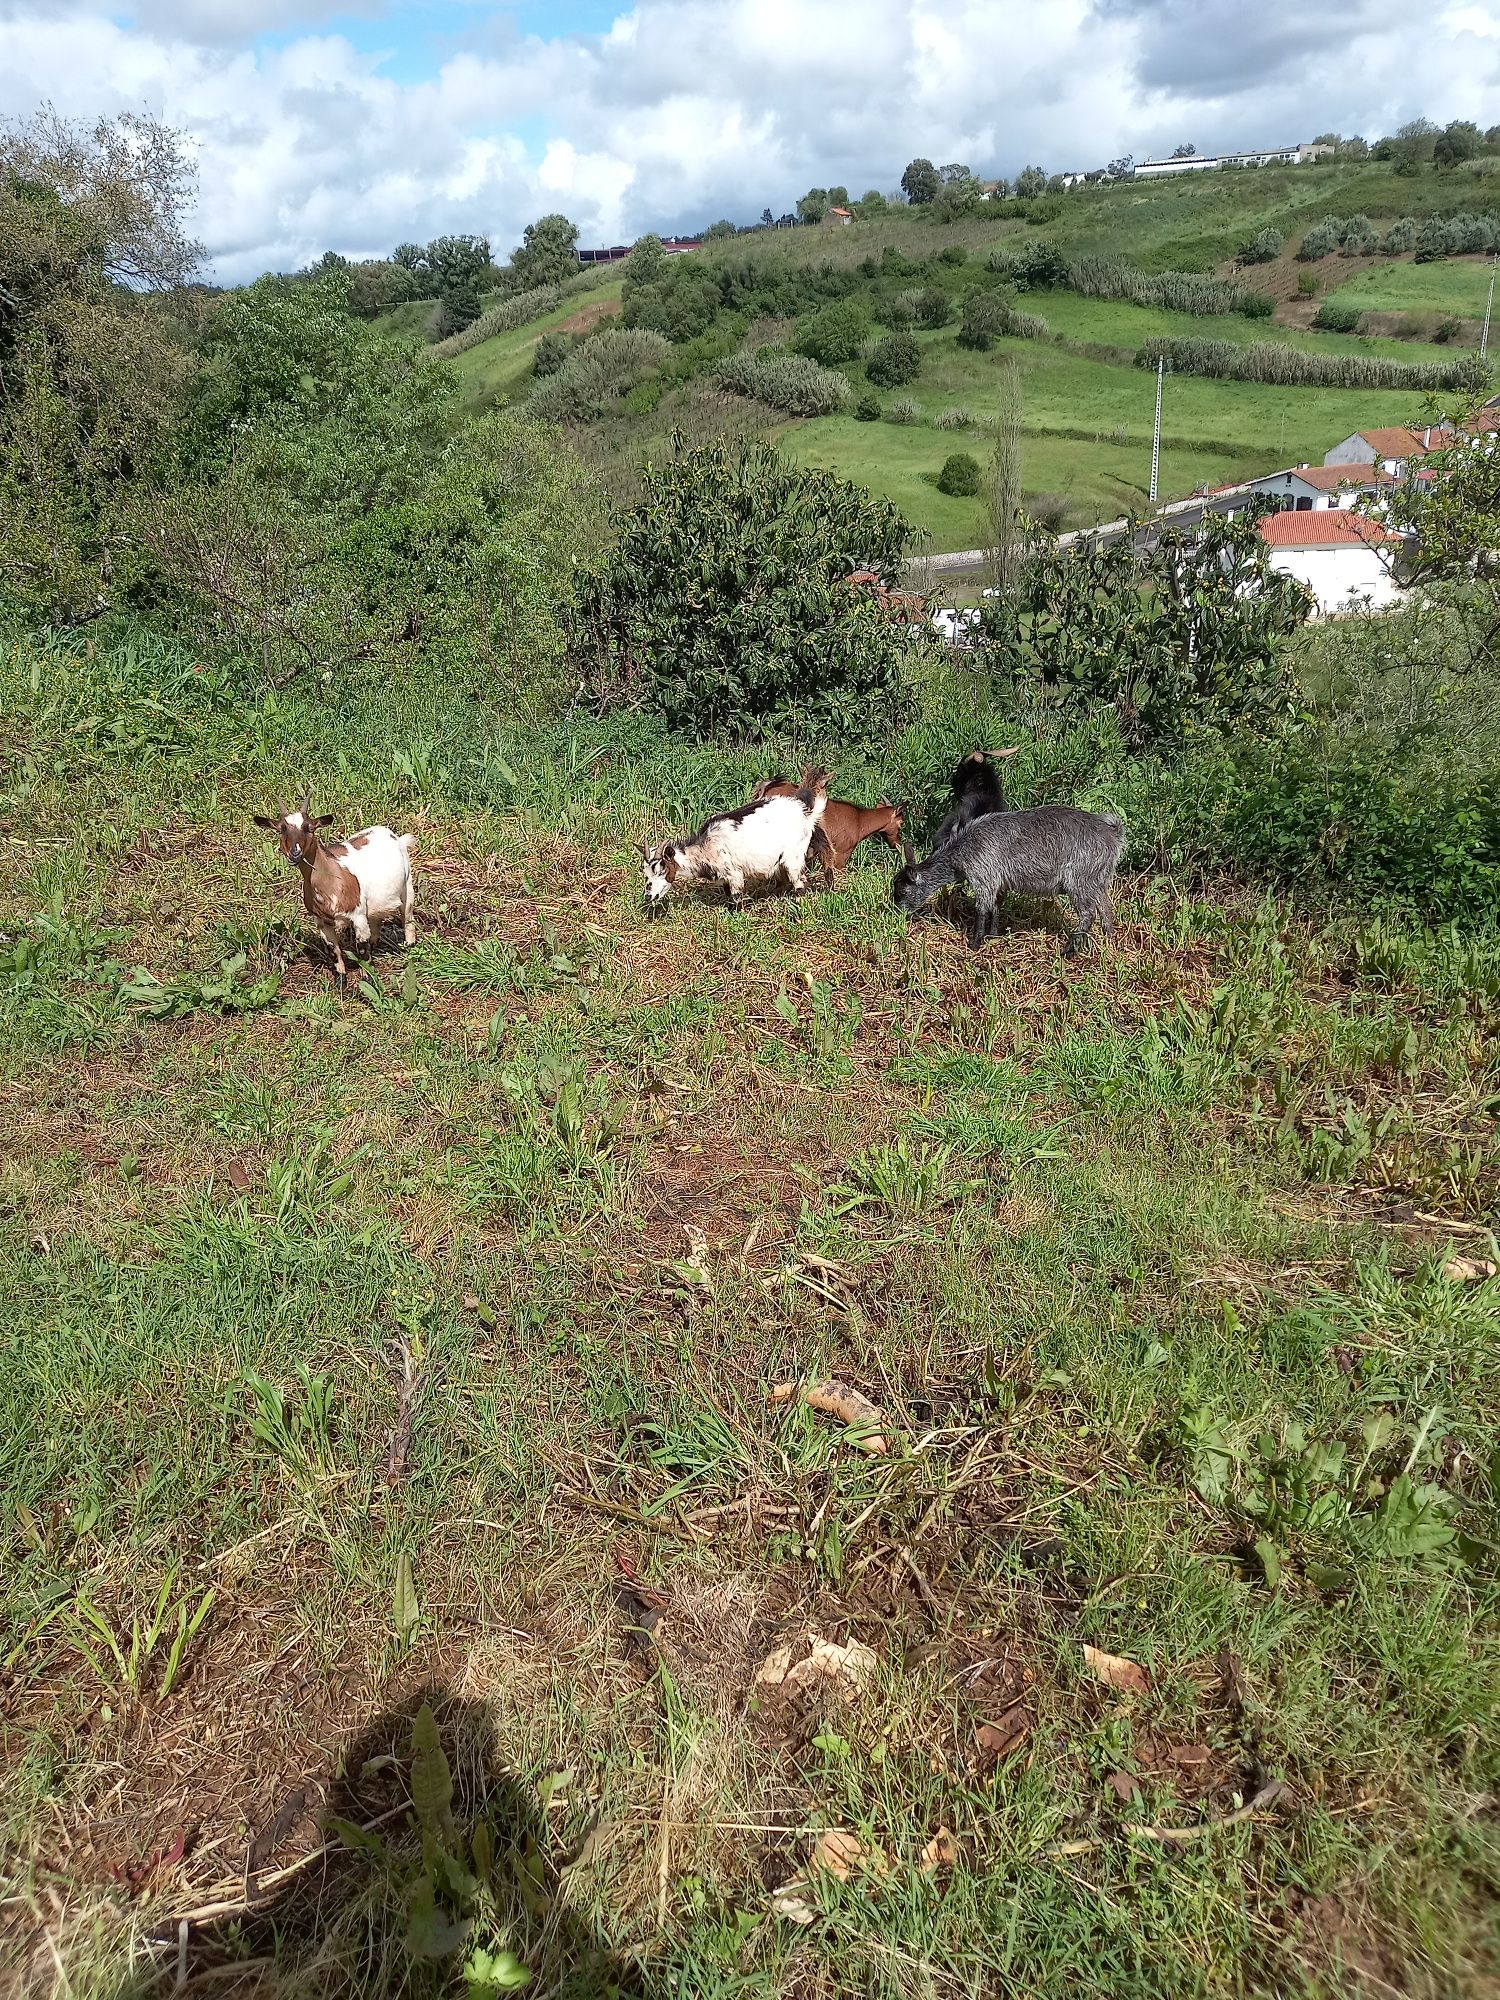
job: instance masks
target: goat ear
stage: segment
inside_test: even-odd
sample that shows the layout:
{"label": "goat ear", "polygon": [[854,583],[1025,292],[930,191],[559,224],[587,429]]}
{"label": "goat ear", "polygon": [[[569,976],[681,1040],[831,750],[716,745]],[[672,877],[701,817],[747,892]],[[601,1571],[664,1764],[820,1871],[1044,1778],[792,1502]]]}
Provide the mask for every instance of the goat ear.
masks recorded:
{"label": "goat ear", "polygon": [[279,824],[277,820],[261,815],[253,815],[252,820],[254,825],[270,830],[276,830]]}
{"label": "goat ear", "polygon": [[313,826],[327,826],[333,824],[335,816],[331,814],[323,814],[315,817],[312,821]]}

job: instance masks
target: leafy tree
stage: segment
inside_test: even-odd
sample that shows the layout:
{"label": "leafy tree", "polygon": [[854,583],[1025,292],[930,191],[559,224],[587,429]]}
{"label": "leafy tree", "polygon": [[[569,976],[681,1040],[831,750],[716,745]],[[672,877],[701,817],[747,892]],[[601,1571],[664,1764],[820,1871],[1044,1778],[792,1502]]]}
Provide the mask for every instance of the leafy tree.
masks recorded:
{"label": "leafy tree", "polygon": [[888,586],[898,586],[910,530],[894,506],[829,473],[794,466],[768,445],[688,447],[679,436],[671,459],[646,471],[642,502],[625,520],[615,549],[581,587],[575,627],[578,653],[597,694],[618,701],[643,701],[663,714],[670,725],[704,735],[721,730],[753,735],[788,726],[867,733],[877,718],[895,715],[905,695],[906,634],[883,611],[875,593],[848,586],[851,573],[870,568]]}
{"label": "leafy tree", "polygon": [[439,339],[445,339],[469,326],[479,317],[481,309],[478,294],[473,281],[466,277],[459,277],[453,281],[441,296],[437,328]]}
{"label": "leafy tree", "polygon": [[825,305],[805,324],[794,343],[795,351],[829,368],[839,368],[856,359],[869,332],[869,320],[864,306],[857,298],[849,297]]}
{"label": "leafy tree", "polygon": [[921,348],[909,332],[895,330],[880,342],[866,364],[866,372],[870,381],[878,387],[888,388],[904,386],[917,379],[921,366]]}
{"label": "leafy tree", "polygon": [[828,192],[828,201],[830,206],[848,207],[850,199],[848,189],[841,185],[831,186]]}
{"label": "leafy tree", "polygon": [[193,169],[181,135],[147,118],[126,117],[81,127],[48,113],[0,131],[0,587],[43,617],[60,621],[88,616],[104,604],[132,539],[132,492],[165,458],[192,367],[180,331],[169,326],[167,295],[191,277],[201,252],[186,232],[185,216],[193,194]]}
{"label": "leafy tree", "polygon": [[736,237],[738,232],[736,225],[727,219],[721,219],[711,224],[703,233],[703,241],[710,241]]}
{"label": "leafy tree", "polygon": [[1389,154],[1395,174],[1409,177],[1418,174],[1423,164],[1432,159],[1438,128],[1424,118],[1416,118],[1400,126],[1393,140],[1389,142]]}
{"label": "leafy tree", "polygon": [[958,497],[970,497],[978,494],[981,483],[981,469],[977,460],[969,453],[952,453],[946,460],[937,477],[937,489],[947,495]]}
{"label": "leafy tree", "polygon": [[874,215],[884,212],[888,206],[886,198],[880,191],[871,189],[865,192],[858,202],[859,211],[864,215]]}
{"label": "leafy tree", "polygon": [[1089,537],[1065,551],[1050,546],[1035,552],[1020,583],[1014,615],[1006,615],[1001,630],[1015,672],[1084,707],[1106,702],[1115,708],[1124,741],[1133,748],[1170,748],[1191,725],[1223,730],[1243,726],[1265,730],[1289,714],[1295,689],[1284,645],[1311,612],[1311,600],[1301,585],[1273,570],[1255,516],[1209,515],[1196,531],[1163,530],[1142,550],[1128,536],[1108,545]]}
{"label": "leafy tree", "polygon": [[476,294],[489,283],[491,268],[490,246],[486,237],[471,235],[450,235],[435,239],[427,245],[423,255],[426,287],[431,295],[440,298],[468,290]]}
{"label": "leafy tree", "polygon": [[1111,179],[1129,178],[1133,175],[1135,165],[1133,155],[1127,153],[1110,161],[1106,171]]}
{"label": "leafy tree", "polygon": [[915,315],[917,323],[928,329],[938,329],[948,324],[954,316],[954,305],[951,295],[940,286],[929,285],[920,292],[915,303]]}
{"label": "leafy tree", "polygon": [[368,319],[418,296],[417,283],[409,268],[391,259],[362,261],[349,267],[347,275],[349,309],[358,317]]}
{"label": "leafy tree", "polygon": [[776,219],[771,208],[768,206],[763,209],[761,216],[761,222],[763,226],[768,227],[774,226]]}
{"label": "leafy tree", "polygon": [[941,220],[950,221],[961,215],[975,212],[983,198],[979,182],[970,177],[949,182],[942,186],[932,206],[934,214]]}
{"label": "leafy tree", "polygon": [[1493,674],[1500,663],[1500,565],[1494,552],[1500,548],[1500,433],[1479,428],[1489,417],[1477,395],[1454,411],[1433,440],[1437,447],[1422,462],[1436,477],[1404,480],[1392,489],[1387,514],[1388,524],[1412,537],[1404,557],[1408,582],[1426,592],[1436,592],[1460,624],[1470,668]]}
{"label": "leafy tree", "polygon": [[813,224],[821,221],[830,204],[828,189],[812,188],[797,203],[797,215],[803,223]]}
{"label": "leafy tree", "polygon": [[1482,141],[1477,125],[1469,121],[1451,121],[1434,141],[1433,160],[1440,169],[1448,170],[1478,154]]}
{"label": "leafy tree", "polygon": [[970,180],[974,178],[970,168],[966,165],[959,163],[952,163],[943,166],[939,171],[942,182],[949,185],[958,182]]}
{"label": "leafy tree", "polygon": [[978,352],[988,352],[995,339],[1009,331],[1012,310],[1008,298],[1001,290],[975,288],[965,296],[961,324],[957,339],[960,346]]}
{"label": "leafy tree", "polygon": [[624,285],[627,292],[634,286],[656,284],[669,264],[661,237],[654,233],[647,233],[637,240],[626,263]]}
{"label": "leafy tree", "polygon": [[563,283],[577,272],[576,247],[579,233],[576,225],[560,213],[551,213],[525,226],[521,245],[511,253],[510,268],[516,288],[523,290],[546,284]]}
{"label": "leafy tree", "polygon": [[1014,186],[1015,197],[1022,200],[1030,200],[1045,192],[1047,177],[1044,169],[1036,166],[1028,166],[1017,176]]}
{"label": "leafy tree", "polygon": [[928,204],[935,199],[942,182],[930,159],[916,158],[909,163],[901,176],[901,188],[908,201],[914,205]]}
{"label": "leafy tree", "polygon": [[1196,146],[1191,143],[1183,143],[1174,147],[1171,157],[1175,160],[1196,157]]}

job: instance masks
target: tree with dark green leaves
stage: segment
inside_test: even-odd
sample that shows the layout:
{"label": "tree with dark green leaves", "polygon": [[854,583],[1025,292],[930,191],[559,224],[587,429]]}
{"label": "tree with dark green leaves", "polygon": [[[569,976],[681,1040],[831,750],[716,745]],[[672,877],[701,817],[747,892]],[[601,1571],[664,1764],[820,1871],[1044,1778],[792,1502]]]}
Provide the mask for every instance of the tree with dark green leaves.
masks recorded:
{"label": "tree with dark green leaves", "polygon": [[576,247],[579,233],[576,225],[561,213],[551,213],[525,226],[522,243],[512,253],[509,267],[515,289],[526,290],[542,285],[563,283],[577,272]]}
{"label": "tree with dark green leaves", "polygon": [[884,586],[899,587],[910,529],[893,505],[832,474],[796,466],[766,445],[688,447],[679,436],[670,460],[647,470],[641,504],[625,520],[615,550],[581,586],[575,644],[586,677],[600,699],[647,704],[684,731],[757,735],[782,727],[864,735],[896,713],[905,696],[909,641],[870,588],[849,584],[853,573],[872,570]]}
{"label": "tree with dark green leaves", "polygon": [[870,330],[869,319],[863,304],[858,298],[852,297],[831,302],[813,314],[800,331],[794,344],[795,351],[829,368],[839,368],[856,359]]}
{"label": "tree with dark green leaves", "polygon": [[936,197],[942,184],[938,171],[930,160],[918,157],[909,163],[901,176],[901,188],[907,199],[913,205],[922,205],[932,202]]}
{"label": "tree with dark green leaves", "polygon": [[1142,547],[1129,536],[1107,543],[1088,536],[1065,550],[1050,545],[1033,552],[1014,600],[993,623],[1014,672],[1085,708],[1104,702],[1115,709],[1123,741],[1133,749],[1166,749],[1179,742],[1190,727],[1268,729],[1293,713],[1295,686],[1285,645],[1313,610],[1305,588],[1272,568],[1255,513],[1207,516],[1197,530],[1157,530]]}
{"label": "tree with dark green leaves", "polygon": [[736,225],[728,219],[720,219],[709,225],[703,232],[703,241],[713,241],[732,238],[738,234]]}
{"label": "tree with dark green leaves", "polygon": [[1043,194],[1046,190],[1047,176],[1045,170],[1037,166],[1027,166],[1016,178],[1014,189],[1015,197],[1021,200],[1031,200]]}
{"label": "tree with dark green leaves", "polygon": [[824,188],[813,188],[797,201],[797,214],[804,223],[814,224],[822,220],[830,205],[829,191]]}
{"label": "tree with dark green leaves", "polygon": [[898,328],[880,342],[866,364],[866,373],[871,383],[884,388],[905,386],[917,378],[921,367],[921,348],[913,335]]}

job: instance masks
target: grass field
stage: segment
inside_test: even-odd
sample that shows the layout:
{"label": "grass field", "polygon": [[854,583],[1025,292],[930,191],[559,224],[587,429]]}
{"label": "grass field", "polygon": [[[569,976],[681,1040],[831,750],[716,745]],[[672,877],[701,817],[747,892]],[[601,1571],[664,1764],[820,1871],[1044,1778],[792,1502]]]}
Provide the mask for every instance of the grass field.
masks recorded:
{"label": "grass field", "polygon": [[538,341],[546,332],[591,320],[604,312],[617,311],[623,281],[617,278],[589,288],[586,292],[570,297],[550,313],[480,344],[455,357],[451,364],[463,384],[466,399],[477,406],[501,400],[522,400],[531,387],[531,360]]}
{"label": "grass field", "polygon": [[1366,310],[1399,311],[1436,311],[1473,319],[1483,318],[1493,263],[1490,258],[1455,258],[1419,264],[1411,260],[1389,260],[1365,270],[1328,293],[1330,297]]}
{"label": "grass field", "polygon": [[[994,426],[998,403],[997,373],[1008,363],[1020,369],[1026,431],[1022,475],[1026,491],[1066,493],[1077,523],[1111,518],[1146,501],[1156,381],[1147,371],[1091,358],[1045,341],[1003,340],[986,356],[965,352],[949,332],[922,335],[924,371],[904,394],[921,404],[923,426],[860,423],[847,413],[791,426],[781,434],[782,447],[799,460],[839,471],[891,497],[942,548],[968,547],[983,518],[978,503],[950,500],[926,482],[952,450],[968,448],[983,460],[992,446],[988,436],[931,429],[931,419],[945,408],[966,407],[981,426]],[[1160,497],[1177,498],[1198,486],[1321,459],[1330,446],[1359,427],[1420,417],[1426,400],[1415,393],[1299,388],[1180,377],[1166,385]],[[1080,311],[1077,323],[1114,326],[1121,313],[1170,322],[1179,316],[1108,304],[1100,312]],[[1096,302],[1045,295],[1044,306],[1089,307]]]}
{"label": "grass field", "polygon": [[[1062,969],[1053,917],[1030,908],[977,960],[941,913],[907,927],[873,858],[837,893],[643,917],[634,845],[742,795],[761,762],[579,718],[525,737],[467,692],[421,702],[392,686],[252,695],[227,670],[95,633],[0,654],[7,748],[0,928],[0,1343],[5,1555],[1,1959],[7,1991],[95,1996],[492,1994],[526,1965],[534,1995],[1453,1995],[1493,1991],[1499,1662],[1493,1568],[1498,1286],[1443,1272],[1451,1255],[1493,1256],[1497,946],[1131,874],[1115,943]],[[344,827],[387,818],[419,840],[419,940],[341,998],[311,955],[295,882],[251,820],[307,784]],[[928,815],[954,753],[1015,726],[965,682],[884,748],[846,748],[839,778]],[[889,1449],[806,1406],[768,1392],[835,1376],[867,1396]],[[1096,796],[1033,739],[1018,759],[1021,797]],[[421,1702],[436,1709],[455,1793],[412,1736]]]}

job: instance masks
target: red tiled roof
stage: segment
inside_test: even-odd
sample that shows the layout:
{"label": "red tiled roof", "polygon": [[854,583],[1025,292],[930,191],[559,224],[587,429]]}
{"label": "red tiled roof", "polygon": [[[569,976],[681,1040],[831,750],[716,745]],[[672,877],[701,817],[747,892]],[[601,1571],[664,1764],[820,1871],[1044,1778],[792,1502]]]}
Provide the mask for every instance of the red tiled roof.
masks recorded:
{"label": "red tiled roof", "polygon": [[[1309,466],[1287,468],[1292,477],[1320,491],[1336,491],[1345,486],[1394,483],[1394,477],[1379,466]],[[1272,477],[1285,475],[1266,475]]]}
{"label": "red tiled roof", "polygon": [[1429,447],[1423,443],[1423,433],[1407,427],[1388,427],[1361,431],[1356,434],[1372,447],[1378,457],[1402,457],[1419,455]]}
{"label": "red tiled roof", "polygon": [[1343,509],[1320,510],[1286,511],[1265,518],[1259,524],[1262,537],[1271,547],[1335,547],[1361,544],[1372,546],[1402,539],[1365,516]]}

